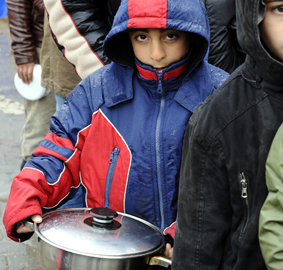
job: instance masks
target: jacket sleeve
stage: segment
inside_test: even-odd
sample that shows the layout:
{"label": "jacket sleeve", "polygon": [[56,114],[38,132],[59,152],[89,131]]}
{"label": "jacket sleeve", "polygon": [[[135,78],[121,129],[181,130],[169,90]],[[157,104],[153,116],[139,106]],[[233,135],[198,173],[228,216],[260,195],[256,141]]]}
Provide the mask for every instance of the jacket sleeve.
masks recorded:
{"label": "jacket sleeve", "polygon": [[87,134],[85,130],[81,136],[81,131],[90,124],[92,116],[92,111],[90,104],[86,100],[91,94],[85,88],[91,89],[86,79],[83,85],[81,82],[68,97],[64,106],[51,117],[51,130],[46,136],[33,153],[31,160],[29,160],[23,170],[14,178],[4,215],[3,221],[6,228],[7,234],[12,240],[21,241],[11,235],[15,224],[22,220],[35,214],[42,214],[42,208],[54,208],[68,196],[71,187],[79,187],[80,183],[79,166],[80,153],[84,144],[84,139]]}
{"label": "jacket sleeve", "polygon": [[[15,61],[17,65],[34,62],[38,62],[38,58],[36,48],[36,40],[34,34],[33,27],[36,27],[33,23],[33,17],[32,13],[33,9],[33,1],[26,0],[20,1],[22,0],[6,0],[7,5],[9,24],[12,42],[12,48],[14,51]],[[37,18],[43,22],[43,14],[44,9],[43,2],[37,0],[37,4],[36,8],[42,8],[41,13],[38,9],[39,14],[42,14],[42,18]],[[40,32],[43,37],[43,29],[39,29]]]}
{"label": "jacket sleeve", "polygon": [[283,210],[283,142],[283,126],[281,126],[276,135],[273,142],[267,159],[266,168],[266,181],[268,189],[268,195],[262,208],[260,213],[259,228],[259,238],[261,250],[267,267],[270,270],[282,270],[283,252],[283,220],[282,216]]}
{"label": "jacket sleeve", "polygon": [[[103,50],[103,42],[111,27],[113,13],[117,12],[119,5],[112,5],[110,11],[110,7],[105,3],[112,1],[96,1],[84,0],[80,1],[68,0],[43,0],[49,17],[49,25],[55,40],[57,44],[63,53],[65,58],[72,64],[73,64],[78,75],[83,78],[105,65],[110,63]],[[119,4],[120,1],[113,0],[114,3],[118,2]]]}
{"label": "jacket sleeve", "polygon": [[236,68],[244,62],[245,58],[245,54],[240,47],[237,40],[236,29],[236,13],[235,0],[201,0],[204,2],[207,12],[209,20],[210,28],[210,49],[208,61],[209,63],[218,67],[228,72],[228,73],[232,73]]}
{"label": "jacket sleeve", "polygon": [[223,168],[224,156],[221,145],[217,143],[205,149],[198,140],[199,134],[192,122],[194,114],[189,121],[189,125],[184,138],[183,147],[183,153],[180,178],[177,221],[172,265],[172,269],[177,270],[185,269],[196,270],[202,269],[217,270],[221,268],[221,263],[226,236],[228,235],[230,227],[232,212],[229,197],[229,183],[227,175],[221,168]]}

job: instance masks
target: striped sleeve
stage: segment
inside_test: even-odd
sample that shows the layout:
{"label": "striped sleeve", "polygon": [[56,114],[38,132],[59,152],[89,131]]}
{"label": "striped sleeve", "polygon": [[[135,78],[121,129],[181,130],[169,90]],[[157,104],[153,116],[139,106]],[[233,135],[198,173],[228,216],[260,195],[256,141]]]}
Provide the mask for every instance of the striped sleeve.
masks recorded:
{"label": "striped sleeve", "polygon": [[44,0],[45,7],[48,15],[50,28],[53,35],[54,39],[68,61],[75,66],[75,69],[77,73],[82,79],[93,72],[110,62],[103,52],[103,43],[106,36],[110,29],[110,27],[105,14],[105,10],[101,5],[100,1],[93,1],[53,0]]}

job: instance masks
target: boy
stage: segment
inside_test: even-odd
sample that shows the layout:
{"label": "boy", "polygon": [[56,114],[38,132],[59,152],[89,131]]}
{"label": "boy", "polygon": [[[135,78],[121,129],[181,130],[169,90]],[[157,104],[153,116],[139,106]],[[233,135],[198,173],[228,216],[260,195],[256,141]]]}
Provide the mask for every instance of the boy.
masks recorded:
{"label": "boy", "polygon": [[238,38],[241,46],[247,54],[246,62],[236,70],[217,91],[210,96],[196,111],[190,120],[184,140],[181,174],[177,224],[173,258],[172,269],[206,269],[261,270],[266,268],[260,248],[258,237],[258,223],[260,210],[267,194],[265,175],[265,164],[271,143],[276,132],[283,120],[283,88],[282,81],[283,67],[282,40],[281,36],[283,22],[282,9],[283,1],[268,1],[264,4],[262,0],[236,0]]}
{"label": "boy", "polygon": [[33,222],[40,223],[42,211],[71,206],[67,202],[78,192],[83,192],[79,200],[71,207],[107,207],[143,218],[164,230],[176,221],[179,170],[183,135],[188,120],[195,108],[219,86],[227,76],[225,72],[207,63],[207,53],[209,42],[209,26],[204,7],[199,0],[160,1],[152,0],[143,1],[129,0],[122,2],[111,29],[104,43],[105,53],[113,63],[102,68],[84,79],[71,93],[62,107],[51,119],[51,130],[33,154],[32,158],[21,173],[14,178],[4,217],[4,223],[9,237],[16,241],[23,241],[31,236],[22,232],[30,232],[20,223],[24,218],[32,217]]}

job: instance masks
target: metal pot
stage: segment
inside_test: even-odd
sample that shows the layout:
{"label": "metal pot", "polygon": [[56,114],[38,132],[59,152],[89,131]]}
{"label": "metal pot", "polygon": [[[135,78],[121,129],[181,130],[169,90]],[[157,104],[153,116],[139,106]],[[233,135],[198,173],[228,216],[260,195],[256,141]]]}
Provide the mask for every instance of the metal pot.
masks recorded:
{"label": "metal pot", "polygon": [[79,269],[112,270],[140,270],[150,269],[150,265],[159,265],[167,267],[171,264],[171,260],[157,255],[161,254],[164,244],[162,233],[158,228],[147,222],[139,218],[123,213],[116,212],[107,208],[72,208],[53,211],[43,215],[43,222],[34,226],[34,230],[39,237],[38,248],[38,258],[43,268],[47,270],[75,270]]}

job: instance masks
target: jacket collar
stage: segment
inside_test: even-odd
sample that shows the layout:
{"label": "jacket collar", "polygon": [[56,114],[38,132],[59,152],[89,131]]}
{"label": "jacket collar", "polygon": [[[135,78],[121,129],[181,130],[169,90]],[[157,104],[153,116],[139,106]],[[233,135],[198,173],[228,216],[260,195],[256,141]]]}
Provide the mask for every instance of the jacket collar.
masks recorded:
{"label": "jacket collar", "polygon": [[136,59],[136,65],[139,76],[145,80],[153,80],[158,81],[158,76],[162,74],[163,81],[167,81],[168,79],[172,79],[176,78],[185,74],[185,71],[188,65],[188,59],[186,58],[185,60],[181,61],[172,67],[170,69],[169,67],[165,69],[161,72],[159,72],[155,69],[148,66],[144,65]]}
{"label": "jacket collar", "polygon": [[[185,63],[176,63],[176,66],[163,70],[164,74],[168,73],[165,85],[172,83],[172,80],[181,78],[181,81],[178,86],[174,99],[182,106],[191,112],[195,110],[197,106],[215,90],[211,77],[211,75],[213,68],[203,60],[196,68],[189,72],[184,70],[183,76],[171,77],[175,72],[180,72]],[[106,107],[111,107],[128,100],[132,99],[134,95],[133,92],[133,86],[132,82],[134,74],[134,70],[127,66],[113,63],[105,67],[106,68],[105,73],[111,79],[103,80],[102,85]],[[156,88],[157,81],[153,78],[150,80],[143,79],[140,73],[139,75],[145,83],[152,82]],[[180,70],[176,71],[178,68],[182,68]],[[145,68],[145,65],[140,68]]]}
{"label": "jacket collar", "polygon": [[184,59],[172,64],[161,71],[161,72],[150,66],[142,63],[139,60],[135,59],[137,70],[137,79],[142,87],[151,93],[152,96],[160,100],[161,95],[166,95],[170,92],[175,92],[179,89],[186,74],[186,68],[189,62],[189,54]]}

